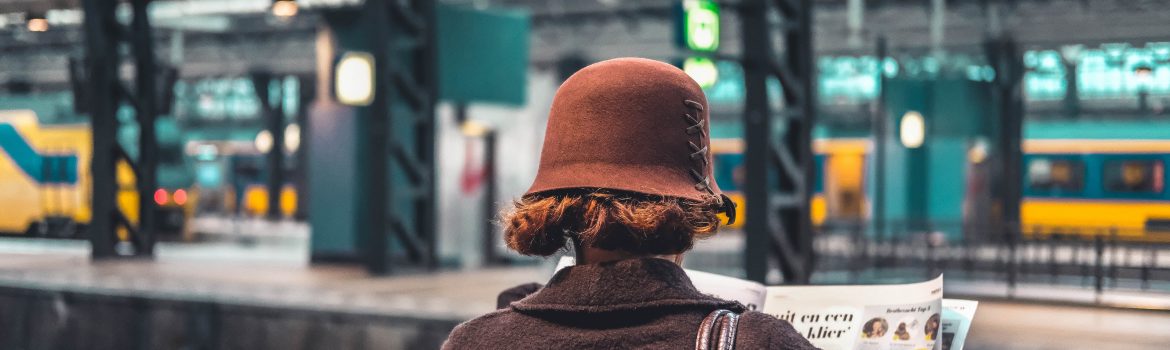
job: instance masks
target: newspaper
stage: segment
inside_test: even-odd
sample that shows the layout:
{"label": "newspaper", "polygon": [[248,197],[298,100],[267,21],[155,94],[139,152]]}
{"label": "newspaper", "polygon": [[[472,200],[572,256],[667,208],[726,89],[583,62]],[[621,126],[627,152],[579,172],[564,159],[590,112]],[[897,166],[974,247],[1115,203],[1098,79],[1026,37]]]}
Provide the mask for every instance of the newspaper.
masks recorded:
{"label": "newspaper", "polygon": [[[698,290],[723,299],[738,301],[750,309],[763,312],[787,321],[814,345],[827,350],[840,349],[875,350],[961,350],[977,306],[977,301],[942,299],[943,277],[919,283],[892,285],[773,286],[769,287],[752,281],[687,269],[686,272]],[[572,257],[563,257],[555,270],[575,264]]]}
{"label": "newspaper", "polygon": [[941,329],[942,327],[941,343],[937,349],[944,350],[962,350],[966,337],[971,326],[976,309],[978,305],[977,301],[953,299],[942,299],[943,312]]}
{"label": "newspaper", "polygon": [[915,284],[890,285],[810,286],[787,286],[767,287],[765,306],[762,311],[789,322],[813,344],[824,349],[901,350],[929,350],[935,348],[941,326],[943,277]]}

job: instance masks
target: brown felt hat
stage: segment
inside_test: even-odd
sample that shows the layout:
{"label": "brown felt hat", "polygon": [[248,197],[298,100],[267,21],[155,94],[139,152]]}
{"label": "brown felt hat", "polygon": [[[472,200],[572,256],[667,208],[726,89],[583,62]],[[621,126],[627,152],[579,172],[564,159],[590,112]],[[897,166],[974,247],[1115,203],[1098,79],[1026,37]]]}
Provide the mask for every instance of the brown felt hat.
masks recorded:
{"label": "brown felt hat", "polygon": [[569,77],[556,92],[551,109],[537,176],[526,195],[565,189],[608,189],[688,199],[699,201],[712,195],[722,197],[730,217],[735,217],[730,202],[723,197],[713,177],[710,148],[708,104],[703,91],[693,79],[675,66],[654,60],[639,58],[617,58],[589,65]]}

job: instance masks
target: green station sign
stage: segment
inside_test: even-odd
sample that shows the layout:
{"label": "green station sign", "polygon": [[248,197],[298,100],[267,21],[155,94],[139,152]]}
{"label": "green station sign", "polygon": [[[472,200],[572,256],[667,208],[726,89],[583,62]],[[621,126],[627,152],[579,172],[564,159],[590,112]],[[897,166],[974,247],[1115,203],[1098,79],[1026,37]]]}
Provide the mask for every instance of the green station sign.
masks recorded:
{"label": "green station sign", "polygon": [[718,49],[720,42],[720,12],[718,4],[709,0],[685,0],[679,3],[676,30],[676,36],[681,47],[698,52],[713,52]]}

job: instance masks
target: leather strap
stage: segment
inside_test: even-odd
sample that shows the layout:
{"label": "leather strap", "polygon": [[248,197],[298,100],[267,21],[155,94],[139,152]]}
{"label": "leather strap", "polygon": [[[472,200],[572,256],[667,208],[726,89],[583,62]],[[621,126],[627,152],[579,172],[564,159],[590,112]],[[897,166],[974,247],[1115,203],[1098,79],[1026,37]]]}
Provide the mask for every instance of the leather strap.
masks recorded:
{"label": "leather strap", "polygon": [[734,349],[739,315],[726,309],[720,309],[712,312],[704,318],[699,328],[696,340],[696,350],[730,350]]}

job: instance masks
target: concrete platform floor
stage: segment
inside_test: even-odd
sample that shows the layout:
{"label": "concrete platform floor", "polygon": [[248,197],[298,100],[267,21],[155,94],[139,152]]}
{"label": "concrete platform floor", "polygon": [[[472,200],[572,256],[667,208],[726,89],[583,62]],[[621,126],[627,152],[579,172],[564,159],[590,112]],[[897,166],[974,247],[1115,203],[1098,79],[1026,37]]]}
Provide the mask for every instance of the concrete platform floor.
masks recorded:
{"label": "concrete platform floor", "polygon": [[[314,310],[329,310],[368,314],[408,314],[430,318],[465,320],[492,310],[497,292],[507,287],[526,282],[547,280],[549,267],[532,267],[440,272],[433,274],[371,278],[355,267],[306,267],[206,262],[127,261],[92,263],[86,257],[70,254],[41,252],[36,254],[0,253],[0,285],[169,299],[190,300]],[[968,349],[1170,349],[1170,312],[1116,309],[989,300],[981,303],[967,345]]]}
{"label": "concrete platform floor", "polygon": [[982,301],[979,306],[965,349],[975,350],[986,349],[1099,349],[1127,350],[1132,349],[1170,349],[1170,312],[1158,311],[1111,309],[1083,306],[1051,305],[995,301]]}
{"label": "concrete platform floor", "polygon": [[87,257],[62,254],[10,254],[0,254],[0,286],[209,302],[380,315],[419,315],[427,319],[466,320],[494,309],[496,293],[506,288],[531,281],[547,272],[537,268],[504,268],[461,272],[453,271],[373,279],[360,269],[352,266],[316,266],[311,268],[290,266],[208,262],[118,261],[91,263]]}

